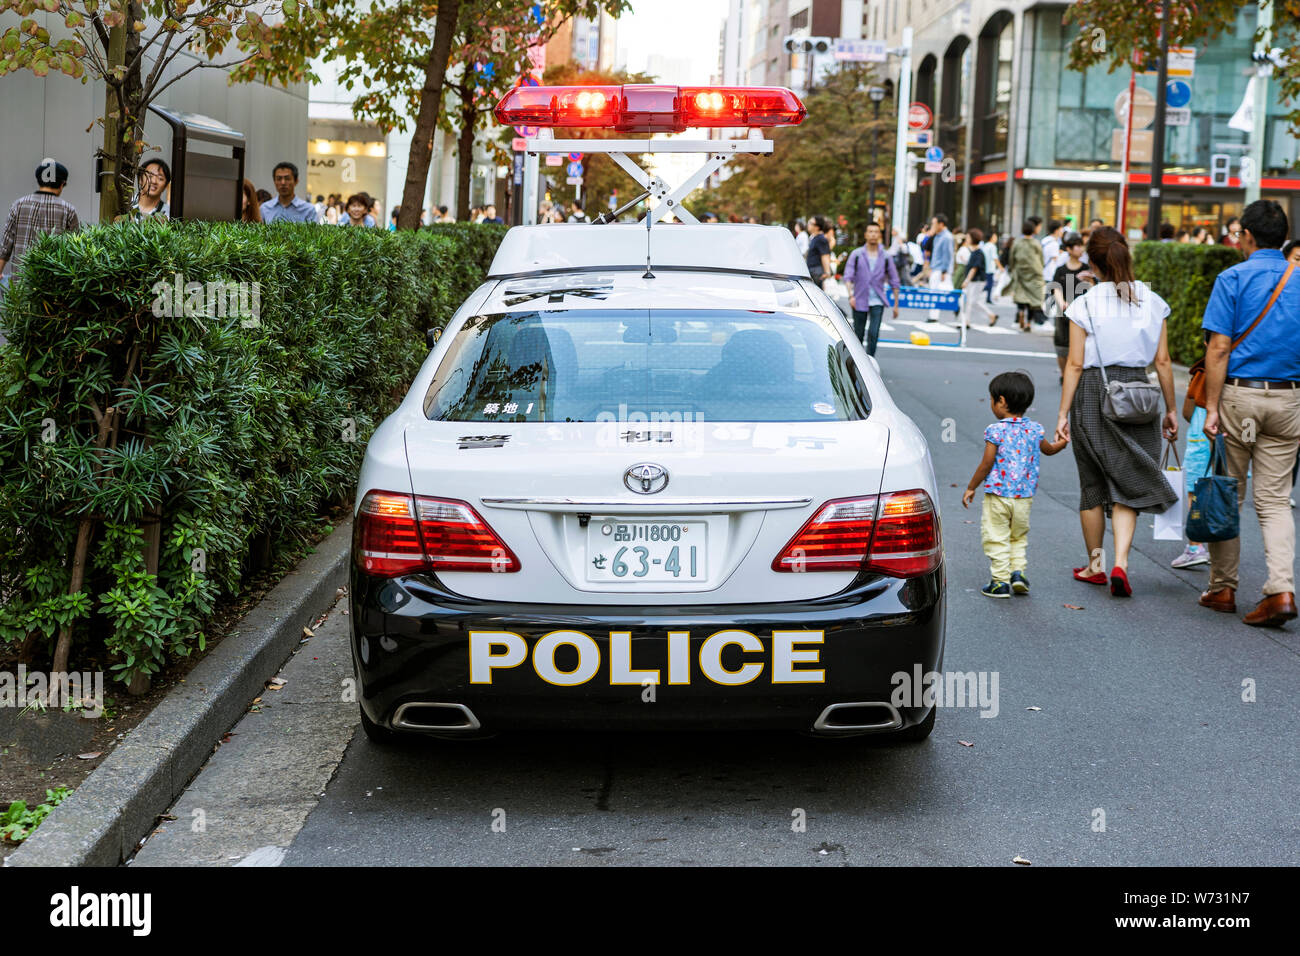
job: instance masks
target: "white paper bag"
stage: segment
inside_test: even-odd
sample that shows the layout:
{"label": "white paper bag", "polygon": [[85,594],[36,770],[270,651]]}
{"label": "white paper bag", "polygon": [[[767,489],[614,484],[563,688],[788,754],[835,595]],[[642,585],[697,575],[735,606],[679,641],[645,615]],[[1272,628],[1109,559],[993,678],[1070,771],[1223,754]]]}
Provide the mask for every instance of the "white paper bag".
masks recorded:
{"label": "white paper bag", "polygon": [[[1176,501],[1165,512],[1154,515],[1154,540],[1175,540],[1180,541],[1184,540],[1185,496],[1183,472],[1179,464],[1164,466],[1161,471],[1176,496]],[[1167,449],[1164,458],[1169,458]]]}

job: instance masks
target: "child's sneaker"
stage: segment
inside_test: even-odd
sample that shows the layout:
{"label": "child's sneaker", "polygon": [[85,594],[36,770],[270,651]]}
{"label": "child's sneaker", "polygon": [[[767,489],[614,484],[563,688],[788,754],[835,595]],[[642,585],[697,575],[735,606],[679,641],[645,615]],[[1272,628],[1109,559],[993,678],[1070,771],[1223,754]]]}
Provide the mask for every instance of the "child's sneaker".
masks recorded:
{"label": "child's sneaker", "polygon": [[989,584],[981,590],[981,593],[988,597],[995,598],[1011,598],[1011,589],[1008,583],[994,580],[991,580]]}
{"label": "child's sneaker", "polygon": [[1027,579],[1021,571],[1015,571],[1011,573],[1010,584],[1010,589],[1017,595],[1026,595],[1030,593],[1030,585]]}
{"label": "child's sneaker", "polygon": [[1208,547],[1203,544],[1193,546],[1189,544],[1185,550],[1171,561],[1171,566],[1176,569],[1183,569],[1209,563]]}

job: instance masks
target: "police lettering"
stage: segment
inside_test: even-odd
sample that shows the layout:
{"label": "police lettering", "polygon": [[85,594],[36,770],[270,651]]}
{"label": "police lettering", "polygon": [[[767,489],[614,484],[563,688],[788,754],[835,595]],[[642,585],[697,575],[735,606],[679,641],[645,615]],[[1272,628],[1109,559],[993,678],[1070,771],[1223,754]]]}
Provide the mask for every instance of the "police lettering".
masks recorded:
{"label": "police lettering", "polygon": [[[773,630],[770,643],[745,630],[731,629],[717,631],[699,644],[697,654],[692,655],[689,630],[667,632],[666,674],[658,669],[633,668],[631,631],[609,631],[607,668],[598,642],[580,631],[555,630],[534,641],[530,655],[528,640],[513,631],[472,630],[469,634],[470,684],[492,684],[494,670],[515,668],[528,662],[535,674],[545,682],[560,687],[581,686],[595,678],[603,671],[610,685],[644,686],[648,684],[689,685],[695,672],[711,683],[726,686],[747,685],[766,674],[771,684],[825,683],[825,670],[816,668],[825,634],[820,630]],[[723,665],[723,651],[732,645],[740,648],[743,656],[764,655],[768,659],[744,659],[732,670]],[[562,646],[573,649],[565,657],[571,663],[576,651],[576,662],[569,671],[559,668],[555,655]]]}

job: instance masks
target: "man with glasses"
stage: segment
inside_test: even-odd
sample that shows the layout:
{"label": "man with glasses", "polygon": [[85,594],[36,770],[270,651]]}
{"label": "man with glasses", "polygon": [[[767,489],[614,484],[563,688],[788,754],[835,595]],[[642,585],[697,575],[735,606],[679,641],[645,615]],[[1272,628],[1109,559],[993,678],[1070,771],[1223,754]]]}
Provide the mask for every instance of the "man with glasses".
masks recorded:
{"label": "man with glasses", "polygon": [[155,217],[164,220],[170,217],[169,203],[163,199],[164,191],[170,186],[171,174],[168,166],[161,158],[154,158],[147,161],[141,166],[136,200],[131,209],[132,220],[141,221]]}

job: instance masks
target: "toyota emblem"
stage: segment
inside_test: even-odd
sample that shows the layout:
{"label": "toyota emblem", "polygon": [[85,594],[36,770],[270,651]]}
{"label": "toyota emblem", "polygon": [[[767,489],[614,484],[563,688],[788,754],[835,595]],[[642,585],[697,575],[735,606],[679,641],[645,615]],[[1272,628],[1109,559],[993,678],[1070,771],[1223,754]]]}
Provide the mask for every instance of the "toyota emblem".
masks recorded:
{"label": "toyota emblem", "polygon": [[639,494],[652,494],[661,491],[668,486],[669,477],[667,469],[657,464],[651,463],[639,463],[628,468],[624,475],[624,484],[630,490]]}

